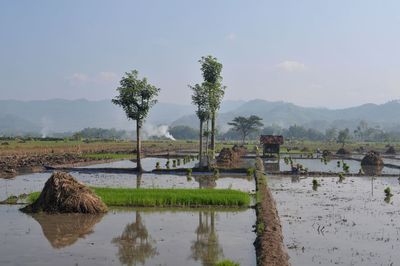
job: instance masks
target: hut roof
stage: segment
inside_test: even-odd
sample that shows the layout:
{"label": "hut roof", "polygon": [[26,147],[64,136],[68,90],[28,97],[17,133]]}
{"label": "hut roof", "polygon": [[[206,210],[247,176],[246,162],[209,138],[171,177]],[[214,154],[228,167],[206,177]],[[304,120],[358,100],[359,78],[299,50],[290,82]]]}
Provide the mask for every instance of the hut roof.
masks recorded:
{"label": "hut roof", "polygon": [[284,142],[283,136],[279,135],[261,135],[260,138],[260,143],[263,144],[283,144]]}

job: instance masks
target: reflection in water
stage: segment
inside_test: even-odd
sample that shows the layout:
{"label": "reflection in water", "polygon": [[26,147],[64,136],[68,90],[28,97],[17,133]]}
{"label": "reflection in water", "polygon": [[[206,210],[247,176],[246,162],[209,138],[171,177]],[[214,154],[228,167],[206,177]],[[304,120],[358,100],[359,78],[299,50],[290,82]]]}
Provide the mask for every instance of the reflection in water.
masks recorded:
{"label": "reflection in water", "polygon": [[366,175],[372,176],[377,175],[382,175],[383,165],[378,166],[368,165],[361,165],[361,167],[363,171]]}
{"label": "reflection in water", "polygon": [[215,212],[211,211],[212,212],[199,212],[199,224],[196,230],[196,234],[197,236],[196,240],[192,242],[191,248],[192,252],[191,258],[195,260],[201,260],[203,266],[215,265],[215,264],[223,255],[223,250],[219,243],[217,234],[215,230]]}
{"label": "reflection in water", "polygon": [[266,172],[269,173],[279,173],[280,171],[280,165],[279,160],[277,161],[267,161],[269,162],[264,161],[264,167]]}
{"label": "reflection in water", "polygon": [[199,176],[195,177],[195,179],[199,184],[199,188],[215,188],[217,184],[216,182],[217,178],[213,176]]}
{"label": "reflection in water", "polygon": [[147,230],[143,223],[139,212],[136,212],[136,218],[135,222],[127,225],[121,235],[121,236],[115,238],[111,241],[118,247],[118,252],[117,254],[121,263],[122,264],[131,266],[140,263],[144,265],[147,258],[154,257],[157,253],[157,249],[152,245],[155,243],[148,234]]}
{"label": "reflection in water", "polygon": [[75,243],[79,238],[83,238],[87,235],[93,233],[93,229],[94,225],[98,223],[102,218],[103,214],[94,215],[88,214],[45,214],[41,213],[39,214],[33,214],[32,216],[41,226],[44,235],[50,243],[52,247],[58,249],[66,247],[71,245]]}
{"label": "reflection in water", "polygon": [[142,177],[142,173],[137,173],[136,177],[137,175],[136,182],[136,188],[140,188],[141,184]]}

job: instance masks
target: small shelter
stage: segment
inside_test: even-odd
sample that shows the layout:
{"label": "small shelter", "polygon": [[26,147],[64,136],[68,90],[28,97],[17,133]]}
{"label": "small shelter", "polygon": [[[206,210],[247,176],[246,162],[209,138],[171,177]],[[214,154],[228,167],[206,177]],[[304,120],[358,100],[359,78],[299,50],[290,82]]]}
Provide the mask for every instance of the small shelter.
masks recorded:
{"label": "small shelter", "polygon": [[263,156],[275,154],[278,154],[279,156],[280,150],[280,144],[281,146],[284,142],[284,140],[283,136],[279,135],[261,135],[260,138],[260,143],[263,147]]}

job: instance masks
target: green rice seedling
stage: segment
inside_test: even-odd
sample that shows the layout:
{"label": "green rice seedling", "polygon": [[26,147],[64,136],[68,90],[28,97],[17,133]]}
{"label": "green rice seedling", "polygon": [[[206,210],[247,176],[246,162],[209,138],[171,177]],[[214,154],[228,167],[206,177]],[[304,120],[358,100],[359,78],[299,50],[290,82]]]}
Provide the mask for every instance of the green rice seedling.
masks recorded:
{"label": "green rice seedling", "polygon": [[343,182],[345,178],[344,173],[339,173],[339,182],[342,183]]}
{"label": "green rice seedling", "polygon": [[240,264],[232,261],[230,260],[223,260],[218,262],[214,265],[217,266],[240,266]]}
{"label": "green rice seedling", "polygon": [[213,172],[213,176],[218,178],[219,176],[219,169],[215,168],[214,168]]}
{"label": "green rice seedling", "polygon": [[187,170],[187,176],[191,176],[192,174],[192,168],[187,168],[186,172]]}
{"label": "green rice seedling", "polygon": [[312,182],[312,187],[315,192],[320,185],[318,181],[319,180],[313,179]]}
{"label": "green rice seedling", "polygon": [[177,166],[180,166],[181,164],[181,159],[179,157],[177,160]]}
{"label": "green rice seedling", "polygon": [[176,160],[171,161],[173,162],[172,167],[172,168],[176,168],[177,165]]}
{"label": "green rice seedling", "polygon": [[247,168],[247,176],[253,176],[255,172],[255,168],[250,167],[252,168]]}
{"label": "green rice seedling", "polygon": [[170,162],[168,159],[165,165],[166,167],[166,169],[170,169]]}
{"label": "green rice seedling", "polygon": [[160,169],[161,167],[160,166],[160,162],[156,162],[156,169]]}

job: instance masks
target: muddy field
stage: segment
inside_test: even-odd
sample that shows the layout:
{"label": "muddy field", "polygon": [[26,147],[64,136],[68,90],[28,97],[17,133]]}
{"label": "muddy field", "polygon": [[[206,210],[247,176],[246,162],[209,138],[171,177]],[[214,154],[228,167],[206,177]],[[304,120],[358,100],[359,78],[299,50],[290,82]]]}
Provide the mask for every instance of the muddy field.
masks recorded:
{"label": "muddy field", "polygon": [[[400,245],[400,226],[397,222],[400,218],[400,211],[398,207],[400,200],[400,186],[397,178],[348,177],[340,184],[337,177],[316,178],[321,185],[314,191],[312,185],[312,178],[299,179],[298,177],[277,177],[271,176],[268,182],[276,201],[283,228],[284,239],[292,265],[400,265],[400,259],[398,252]],[[385,200],[384,189],[389,186],[394,197]]]}

